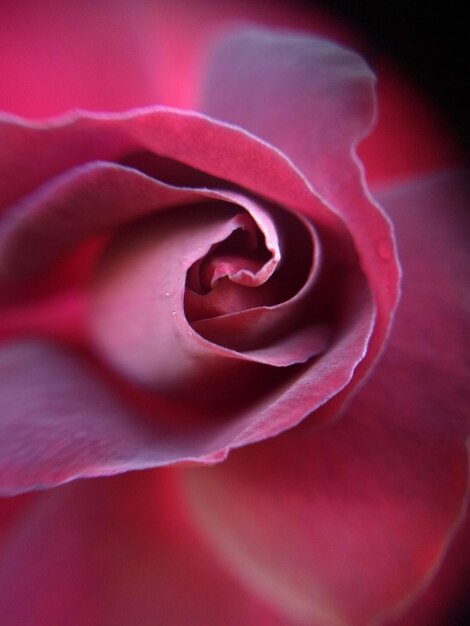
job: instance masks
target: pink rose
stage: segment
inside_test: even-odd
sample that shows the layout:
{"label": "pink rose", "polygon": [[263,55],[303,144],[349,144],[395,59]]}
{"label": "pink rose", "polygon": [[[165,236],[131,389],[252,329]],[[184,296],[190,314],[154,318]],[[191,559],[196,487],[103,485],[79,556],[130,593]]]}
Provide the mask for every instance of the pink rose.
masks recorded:
{"label": "pink rose", "polygon": [[[463,232],[464,182],[460,172],[434,169],[450,162],[434,118],[410,89],[385,73],[384,111],[402,97],[398,130],[388,118],[363,147],[366,171],[355,152],[376,117],[374,75],[359,55],[319,35],[300,33],[299,29],[349,36],[307,11],[296,11],[274,2],[269,7],[185,2],[172,4],[109,2],[100,5],[52,3],[28,13],[12,5],[5,13],[2,106],[7,112],[0,122],[0,490],[6,497],[0,501],[0,613],[4,624],[93,626],[249,624],[281,626],[442,625],[459,594],[463,530],[455,553],[439,568],[465,516],[468,468],[463,297],[467,265]],[[367,188],[365,171],[376,186],[377,202]],[[252,23],[289,26],[293,31],[261,27]],[[250,27],[235,24],[240,16],[252,19]],[[414,103],[425,108],[415,121]]]}

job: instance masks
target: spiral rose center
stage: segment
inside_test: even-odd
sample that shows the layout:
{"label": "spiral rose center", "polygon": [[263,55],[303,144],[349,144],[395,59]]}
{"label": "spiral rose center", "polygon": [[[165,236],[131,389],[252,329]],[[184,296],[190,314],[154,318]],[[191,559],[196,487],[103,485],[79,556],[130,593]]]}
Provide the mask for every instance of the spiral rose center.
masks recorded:
{"label": "spiral rose center", "polygon": [[314,284],[319,264],[319,247],[313,228],[300,219],[277,208],[268,208],[245,198],[243,207],[232,193],[224,203],[218,200],[167,210],[126,227],[111,241],[95,273],[90,326],[96,345],[108,361],[136,381],[162,390],[175,388],[215,368],[219,373],[247,361],[270,365],[289,364],[303,361],[324,348],[326,338],[320,332],[313,339],[298,338],[294,354],[277,355],[269,347],[302,325],[306,316],[305,298]]}

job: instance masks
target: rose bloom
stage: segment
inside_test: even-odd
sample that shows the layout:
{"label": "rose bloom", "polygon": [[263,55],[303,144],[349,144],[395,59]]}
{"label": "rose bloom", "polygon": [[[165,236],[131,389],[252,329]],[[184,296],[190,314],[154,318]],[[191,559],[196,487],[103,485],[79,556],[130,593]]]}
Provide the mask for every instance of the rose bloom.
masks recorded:
{"label": "rose bloom", "polygon": [[343,25],[316,11],[279,2],[68,1],[4,3],[0,25],[0,208],[0,619],[2,626],[445,626],[456,625],[465,591],[469,545],[465,520],[468,486],[465,286],[468,282],[464,214],[466,190],[455,147],[429,105],[384,62],[377,58],[379,117],[374,73],[351,46],[361,49],[362,42]]}

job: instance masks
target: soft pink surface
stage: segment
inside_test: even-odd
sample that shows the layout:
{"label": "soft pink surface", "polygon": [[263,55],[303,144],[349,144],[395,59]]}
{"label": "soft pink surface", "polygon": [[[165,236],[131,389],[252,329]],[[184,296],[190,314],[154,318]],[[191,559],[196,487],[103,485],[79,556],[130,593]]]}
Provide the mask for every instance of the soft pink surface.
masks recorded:
{"label": "soft pink surface", "polygon": [[[234,34],[238,17],[265,25],[322,32],[360,49],[362,42],[326,17],[280,2],[181,0],[173,2],[107,0],[98,7],[84,0],[34,3],[4,3],[0,23],[0,109],[32,118],[44,118],[75,108],[118,111],[156,103],[207,111],[254,134],[200,115],[157,107],[122,115],[80,114],[34,125],[9,116],[0,121],[0,405],[0,479],[5,493],[48,487],[82,476],[97,476],[173,463],[189,466],[222,462],[229,450],[280,433],[278,437],[232,452],[224,463],[205,469],[163,469],[76,482],[53,490],[0,499],[0,621],[7,626],[155,626],[240,626],[357,626],[384,615],[388,626],[452,626],[452,604],[462,599],[469,524],[461,530],[442,568],[436,572],[463,512],[467,487],[468,392],[464,382],[466,341],[464,288],[468,283],[464,231],[465,187],[460,176],[441,175],[413,182],[417,174],[455,163],[456,149],[429,105],[378,58],[380,113],[377,130],[360,146],[369,181],[408,180],[380,196],[397,227],[405,290],[390,343],[378,366],[336,422],[331,422],[346,387],[348,393],[370,368],[385,336],[395,302],[397,274],[389,225],[364,188],[353,149],[372,124],[371,73],[358,57],[328,44],[287,36],[276,44],[268,32]],[[128,316],[111,328],[125,307],[132,313],[133,298],[142,319],[163,330],[167,355],[198,347],[235,364],[231,376],[215,367],[217,381],[190,383],[184,359],[160,358],[158,337],[145,335],[136,347]],[[151,243],[182,228],[166,254],[189,270],[188,279],[163,269]],[[148,308],[149,284],[140,279],[158,269],[160,306]],[[213,240],[234,227],[241,254],[229,243],[214,251]],[[188,242],[198,232],[208,256],[200,262]],[[280,251],[282,282],[263,281],[275,264]],[[273,203],[303,216],[294,226]],[[398,606],[417,602],[403,618],[390,617]],[[323,313],[306,325],[300,311]],[[213,58],[211,45],[226,36],[232,31]],[[252,363],[252,356],[273,361],[269,366]],[[316,407],[315,414],[284,434]],[[260,280],[254,291],[243,283]]]}
{"label": "soft pink surface", "polygon": [[460,308],[468,278],[468,254],[462,229],[466,220],[465,212],[467,187],[461,178],[443,174],[383,194],[382,199],[395,222],[404,272],[404,294],[387,351],[365,388],[354,399],[339,422],[318,431],[307,419],[301,426],[270,441],[234,452],[222,466],[187,472],[188,496],[197,520],[210,543],[223,562],[263,596],[271,598],[286,614],[311,624],[365,624],[408,601],[440,562],[452,533],[464,512],[462,500],[468,488],[467,451],[464,438],[468,435],[468,395],[465,379],[465,339],[468,335],[468,320]]}
{"label": "soft pink surface", "polygon": [[[266,72],[277,41],[285,61],[297,67],[295,91],[316,103],[312,114],[298,109],[299,98],[278,107],[285,121],[249,119],[250,98],[268,99],[269,94],[256,94],[255,84],[244,85],[237,53],[223,63],[235,73],[228,83],[246,98],[229,100],[246,120],[238,120],[231,107],[220,113],[230,124],[199,114],[161,107],[137,110],[124,114],[78,114],[32,124],[13,117],[2,120],[3,213],[0,220],[0,257],[5,335],[10,339],[0,353],[6,371],[4,408],[9,417],[4,421],[3,490],[17,492],[39,484],[49,485],[75,478],[192,459],[222,459],[229,449],[271,436],[291,427],[323,404],[320,419],[331,418],[374,362],[387,334],[398,296],[399,273],[391,227],[383,212],[369,197],[354,154],[356,142],[369,130],[374,110],[371,72],[357,55],[326,40],[250,31],[242,45],[256,54],[273,92],[285,90],[283,64],[275,75]],[[96,352],[97,362],[128,381],[155,393],[146,411],[152,444],[143,444],[138,407],[125,409],[124,430],[113,429],[113,389],[100,383],[108,400],[99,403],[99,414],[84,389],[95,374],[75,356],[44,345],[29,344],[16,356],[14,318],[22,299],[30,310],[18,321],[17,337],[38,333],[37,323],[28,330],[27,323],[41,307],[41,283],[46,311],[58,266],[97,243],[95,267],[83,264],[82,293],[89,331],[79,295],[71,303],[77,326],[75,341]],[[57,444],[57,425],[64,422],[64,411],[46,399],[55,376],[77,408]],[[23,374],[24,362],[41,372],[41,351],[45,356],[44,374],[39,392]],[[312,142],[316,136],[317,153],[305,153],[299,121],[306,118]],[[40,437],[30,422],[37,393],[42,394]],[[231,122],[241,122],[271,139],[272,146]],[[192,424],[191,430],[179,428],[173,416],[184,414]],[[73,293],[74,284],[56,283],[57,292]],[[221,108],[218,89],[206,101]],[[49,336],[50,321],[45,318],[44,336]],[[291,127],[290,148],[283,128]],[[12,368],[11,354],[22,363]],[[220,80],[209,72],[209,85]],[[333,124],[331,110],[342,122]],[[287,149],[292,162],[278,148]],[[123,395],[118,387],[114,403]],[[338,182],[329,188],[328,177]],[[308,179],[295,167],[298,162]],[[330,69],[324,73],[325,57]]]}
{"label": "soft pink surface", "polygon": [[114,478],[78,482],[46,493],[33,500],[19,500],[15,515],[5,527],[0,560],[0,611],[3,626],[27,625],[32,626],[182,626],[207,626],[251,624],[262,626],[286,626],[284,619],[262,601],[251,595],[213,559],[203,542],[185,518],[172,474],[164,470],[157,473],[131,474]]}
{"label": "soft pink surface", "polygon": [[[443,175],[385,192],[382,200],[394,217],[405,271],[404,295],[387,352],[370,380],[338,423],[312,430],[309,422],[270,441],[234,452],[224,464],[206,469],[137,473],[122,477],[79,482],[31,498],[26,496],[2,500],[3,544],[0,561],[5,589],[0,595],[3,620],[8,626],[25,622],[41,626],[148,623],[183,624],[255,623],[274,625],[365,623],[371,615],[387,613],[398,601],[408,601],[437,565],[460,517],[467,476],[464,438],[468,430],[462,362],[465,331],[459,305],[467,271],[463,233],[466,187],[458,176]],[[453,554],[453,571],[445,570],[411,614],[410,621],[387,618],[386,625],[441,626],[450,616],[448,603],[459,586],[458,572],[464,573],[464,537],[460,537],[460,552]],[[188,514],[197,523],[210,548],[209,553],[183,517]],[[254,592],[280,610],[279,618],[250,594]],[[188,506],[182,508],[177,499],[181,480]],[[403,352],[415,354],[415,360],[403,359]],[[226,576],[240,577],[241,588]],[[231,575],[218,566],[219,558]],[[451,316],[453,325],[441,324]],[[436,300],[435,291],[447,296]],[[433,319],[427,315],[432,304]]]}

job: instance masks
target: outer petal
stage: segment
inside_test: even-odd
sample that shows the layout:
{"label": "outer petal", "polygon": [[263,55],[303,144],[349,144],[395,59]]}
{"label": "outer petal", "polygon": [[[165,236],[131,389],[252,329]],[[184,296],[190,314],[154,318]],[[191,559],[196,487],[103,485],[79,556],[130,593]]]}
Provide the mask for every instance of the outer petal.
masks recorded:
{"label": "outer petal", "polygon": [[25,0],[20,4],[10,0],[5,0],[2,4],[2,19],[0,25],[1,52],[0,57],[0,109],[35,118],[54,115],[78,106],[100,110],[121,110],[152,103],[161,100],[158,77],[161,72],[162,61],[159,52],[160,44],[146,27],[148,17],[144,0],[139,0],[131,4],[123,0],[105,0],[99,4],[90,3],[85,0],[44,0],[39,4],[31,0]]}
{"label": "outer petal", "polygon": [[[27,505],[23,503],[0,537],[0,612],[2,626],[160,626],[239,626],[245,624],[264,626],[290,626],[286,622],[239,586],[212,558],[198,537],[184,519],[169,472],[161,471],[157,474],[143,473],[108,479],[78,482],[41,495]],[[14,505],[16,499],[0,502],[0,511]]]}
{"label": "outer petal", "polygon": [[456,534],[441,566],[432,581],[416,599],[410,610],[400,617],[384,621],[386,626],[464,626],[469,622],[470,612],[470,599],[468,593],[468,583],[470,575],[470,509],[467,505],[466,519]]}
{"label": "outer petal", "polygon": [[210,67],[202,109],[217,118],[240,125],[282,150],[305,175],[315,190],[345,221],[357,246],[362,266],[369,281],[378,309],[377,324],[370,342],[366,359],[356,372],[355,381],[359,381],[367,370],[367,365],[381,349],[398,296],[398,270],[394,262],[394,251],[388,222],[369,196],[355,152],[357,143],[370,132],[375,112],[374,75],[358,55],[327,40],[295,34],[285,35],[254,29],[236,33],[224,40],[215,54]]}
{"label": "outer petal", "polygon": [[271,0],[267,3],[262,0],[176,0],[170,4],[159,0],[138,0],[130,4],[124,0],[103,0],[99,5],[83,0],[43,0],[40,5],[31,0],[24,0],[20,5],[12,0],[4,0],[2,4],[0,72],[0,109],[31,117],[48,116],[79,106],[95,109],[117,110],[156,102],[192,108],[194,104],[194,92],[198,87],[202,61],[213,38],[230,24],[240,20],[256,21],[268,25],[281,25],[337,33],[347,31],[346,26],[308,9],[304,3],[285,4],[282,0]]}
{"label": "outer petal", "polygon": [[[169,183],[190,185],[215,186],[223,181],[238,185],[289,208],[306,213],[322,224],[334,227],[340,220],[322,204],[294,165],[276,148],[267,144],[247,131],[194,112],[155,106],[120,114],[75,112],[40,122],[30,122],[14,116],[0,117],[0,132],[3,140],[0,146],[0,170],[2,174],[0,204],[2,210],[19,200],[56,176],[74,167],[94,161],[104,160],[117,162],[146,171]],[[180,165],[176,170],[168,165],[168,159]],[[157,155],[152,159],[148,154]]]}
{"label": "outer petal", "polygon": [[[31,117],[50,116],[78,106],[91,109],[116,110],[153,103],[195,108],[206,59],[215,39],[221,36],[227,28],[241,20],[273,27],[293,28],[324,34],[360,50],[361,42],[347,24],[301,2],[287,5],[281,0],[216,0],[177,0],[171,3],[141,0],[131,3],[121,0],[107,0],[97,5],[81,0],[43,0],[39,6],[34,0],[24,0],[19,4],[13,0],[6,0],[2,3],[0,71],[0,109]],[[436,144],[435,120],[433,113],[403,80],[399,80],[377,58],[373,62],[380,65],[379,99],[383,113],[377,132],[362,153],[371,159],[367,177],[387,178],[425,171],[447,163],[455,150],[445,142],[445,129]]]}
{"label": "outer petal", "polygon": [[419,182],[382,197],[396,224],[405,277],[403,299],[386,354],[366,386],[350,406],[344,419],[321,430],[311,430],[307,423],[268,442],[238,451],[219,468],[190,471],[186,476],[192,510],[213,547],[232,568],[290,615],[305,619],[308,624],[360,625],[374,623],[393,609],[403,608],[435,570],[462,515],[468,472],[465,440],[470,432],[465,364],[467,329],[464,294],[469,266],[463,229],[465,223],[466,189],[460,178],[444,177]]}
{"label": "outer petal", "polygon": [[[200,416],[198,432],[191,423],[181,424],[188,419],[186,410],[175,403],[169,405],[159,398],[146,402],[141,413],[130,407],[125,397],[120,397],[113,391],[101,373],[64,349],[35,340],[3,344],[0,353],[0,492],[8,494],[55,485],[80,476],[108,475],[128,470],[163,465],[172,461],[189,460],[203,456],[208,449],[218,450],[210,419]],[[200,461],[214,462],[224,457],[220,453]],[[125,383],[120,381],[121,391],[125,393]]]}

